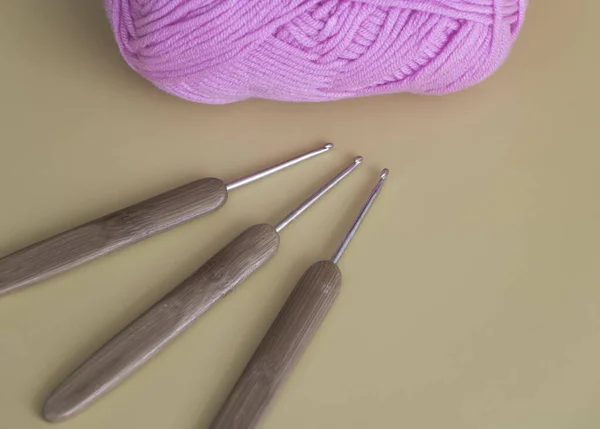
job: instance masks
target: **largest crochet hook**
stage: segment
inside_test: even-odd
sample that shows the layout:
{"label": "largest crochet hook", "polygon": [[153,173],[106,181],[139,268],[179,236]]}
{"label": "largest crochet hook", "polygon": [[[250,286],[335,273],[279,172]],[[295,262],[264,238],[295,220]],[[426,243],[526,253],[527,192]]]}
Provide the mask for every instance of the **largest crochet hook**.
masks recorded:
{"label": "largest crochet hook", "polygon": [[44,417],[49,421],[58,421],[66,419],[80,411],[114,387],[158,352],[219,300],[270,259],[278,249],[280,232],[356,168],[362,160],[360,156],[350,165],[275,225],[259,224],[248,228],[216,254],[194,273],[114,337],[94,354],[56,389],[47,400],[44,409]]}
{"label": "largest crochet hook", "polygon": [[212,212],[222,207],[227,200],[229,191],[233,190],[325,152],[333,148],[333,144],[329,143],[321,147],[266,169],[226,184],[223,180],[215,178],[205,178],[192,182],[57,235],[44,241],[35,244],[0,259],[0,295],[4,294],[35,283],[95,259],[108,253],[137,242],[188,221]]}

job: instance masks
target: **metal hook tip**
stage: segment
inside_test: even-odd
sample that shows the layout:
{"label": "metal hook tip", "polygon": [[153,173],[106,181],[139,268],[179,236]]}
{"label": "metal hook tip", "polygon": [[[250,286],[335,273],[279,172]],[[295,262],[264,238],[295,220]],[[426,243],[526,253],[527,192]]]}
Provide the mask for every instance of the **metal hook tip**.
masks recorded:
{"label": "metal hook tip", "polygon": [[282,170],[321,154],[327,152],[332,149],[334,145],[331,142],[318,148],[291,159],[268,168],[236,180],[231,182],[226,185],[227,191],[229,191],[248,184]]}
{"label": "metal hook tip", "polygon": [[275,225],[275,230],[279,233],[288,225],[310,207],[317,201],[333,188],[353,171],[357,168],[362,160],[362,157],[356,157],[354,161],[341,172],[301,204],[297,208],[291,212],[283,219]]}
{"label": "metal hook tip", "polygon": [[367,199],[351,227],[348,231],[342,242],[331,259],[333,263],[337,264],[351,241],[358,230],[359,227],[365,218],[367,213],[373,204],[380,192],[389,173],[389,169],[383,169],[380,174],[380,178]]}

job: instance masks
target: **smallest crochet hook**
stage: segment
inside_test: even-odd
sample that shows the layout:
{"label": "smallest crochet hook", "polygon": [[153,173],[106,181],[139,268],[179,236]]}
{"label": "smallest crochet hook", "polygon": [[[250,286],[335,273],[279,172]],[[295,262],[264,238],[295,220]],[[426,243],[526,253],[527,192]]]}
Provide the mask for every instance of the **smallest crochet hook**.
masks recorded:
{"label": "smallest crochet hook", "polygon": [[341,288],[342,275],[337,263],[355,235],[380,192],[389,173],[385,168],[381,173],[380,178],[331,260],[319,261],[309,267],[299,281],[255,352],[209,429],[255,429],[278,391],[302,355],[333,304]]}
{"label": "smallest crochet hook", "polygon": [[217,210],[226,203],[229,191],[251,183],[333,149],[333,144],[329,143],[325,145],[253,174],[226,184],[223,180],[215,178],[206,178],[194,181],[113,213],[107,215],[30,246],[0,259],[0,295],[31,285],[73,268],[116,250],[135,243],[186,222]]}

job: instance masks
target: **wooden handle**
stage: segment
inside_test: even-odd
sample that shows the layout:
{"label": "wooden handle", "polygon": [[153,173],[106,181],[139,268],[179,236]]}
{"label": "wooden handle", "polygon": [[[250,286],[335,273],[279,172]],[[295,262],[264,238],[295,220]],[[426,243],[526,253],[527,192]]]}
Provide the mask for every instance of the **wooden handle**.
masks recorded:
{"label": "wooden handle", "polygon": [[256,427],[282,383],[287,377],[304,351],[323,320],[338,294],[341,286],[341,271],[332,261],[320,261],[310,267],[305,273],[291,294],[247,365],[210,428],[215,429],[250,429]]}
{"label": "wooden handle", "polygon": [[190,183],[62,233],[0,259],[0,295],[37,282],[92,260],[127,245],[132,244],[182,223],[218,209],[227,201],[226,185],[220,179],[206,178]]}
{"label": "wooden handle", "polygon": [[210,259],[203,266],[144,313],[102,347],[60,385],[50,396],[45,403],[44,416],[48,421],[58,421],[66,419],[80,411],[119,383],[158,352],[221,298],[272,257],[278,248],[279,236],[273,227],[268,225],[256,225],[246,230]]}

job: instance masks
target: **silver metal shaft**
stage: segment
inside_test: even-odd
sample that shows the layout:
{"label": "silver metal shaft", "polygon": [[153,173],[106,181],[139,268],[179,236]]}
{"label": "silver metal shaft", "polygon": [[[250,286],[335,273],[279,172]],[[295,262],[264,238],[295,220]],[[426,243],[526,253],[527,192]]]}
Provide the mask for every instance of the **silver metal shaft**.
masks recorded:
{"label": "silver metal shaft", "polygon": [[227,192],[258,180],[277,172],[304,161],[328,151],[333,148],[333,143],[329,143],[315,150],[313,150],[281,163],[266,169],[241,178],[231,182],[226,185]]}
{"label": "silver metal shaft", "polygon": [[352,164],[346,168],[329,182],[311,196],[290,213],[275,226],[276,231],[280,232],[294,220],[299,216],[342,180],[352,172],[356,168],[359,166],[363,159],[363,158],[359,156],[354,159]]}
{"label": "silver metal shaft", "polygon": [[331,261],[337,264],[359,228],[369,210],[380,192],[383,185],[389,173],[389,169],[384,169],[381,173],[379,181],[371,192],[366,202],[361,209],[353,224],[349,230],[338,248],[331,259]]}

